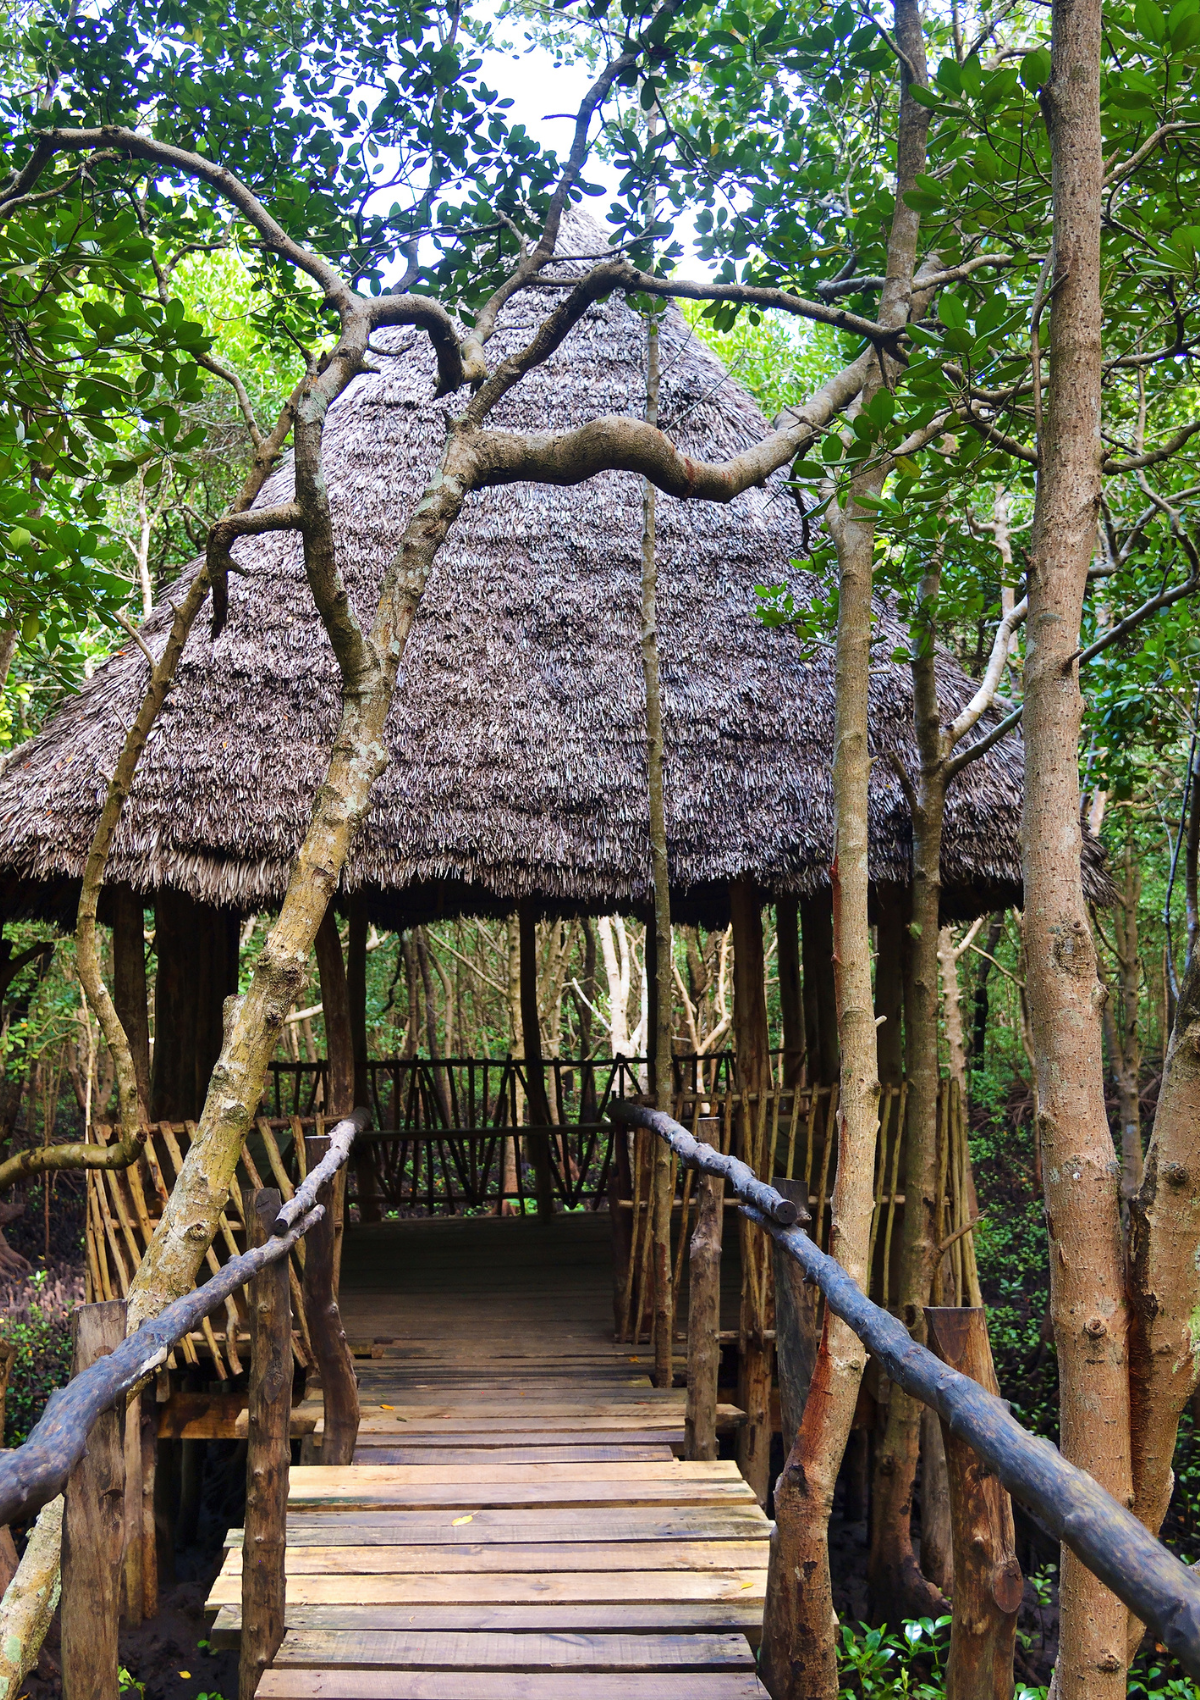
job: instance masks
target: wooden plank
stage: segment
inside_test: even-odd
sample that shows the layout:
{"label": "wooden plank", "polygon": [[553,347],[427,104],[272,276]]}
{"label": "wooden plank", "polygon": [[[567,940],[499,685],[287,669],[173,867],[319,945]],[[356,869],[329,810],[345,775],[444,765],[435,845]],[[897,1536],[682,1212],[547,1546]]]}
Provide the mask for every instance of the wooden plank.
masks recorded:
{"label": "wooden plank", "polygon": [[485,1633],[434,1634],[408,1631],[370,1631],[362,1633],[290,1629],[274,1661],[276,1667],[320,1669],[353,1667],[381,1669],[527,1670],[666,1671],[754,1670],[754,1657],[744,1636],[733,1634],[655,1635],[556,1635]]}
{"label": "wooden plank", "polygon": [[766,1694],[753,1673],[604,1673],[572,1672],[569,1678],[557,1673],[428,1671],[420,1672],[352,1670],[313,1671],[286,1669],[266,1671],[258,1691],[259,1700],[758,1700]]}
{"label": "wooden plank", "polygon": [[572,1444],[565,1440],[559,1445],[521,1445],[502,1448],[424,1448],[413,1446],[357,1446],[354,1465],[433,1465],[479,1466],[489,1462],[506,1467],[521,1464],[624,1462],[669,1463],[674,1456],[669,1445],[633,1442],[627,1446]]}
{"label": "wooden plank", "polygon": [[[744,1597],[761,1602],[765,1599],[766,1580],[765,1555],[762,1568],[713,1571],[591,1571],[544,1574],[494,1572],[367,1575],[288,1575],[287,1605],[357,1604],[364,1605],[461,1604],[608,1603],[727,1600]],[[241,1598],[241,1575],[222,1570],[213,1585],[207,1603],[209,1610],[231,1604]]]}
{"label": "wooden plank", "polygon": [[288,1505],[293,1508],[315,1508],[417,1510],[438,1507],[475,1510],[489,1508],[593,1506],[598,1507],[677,1504],[726,1506],[754,1501],[754,1492],[745,1481],[681,1481],[520,1483],[502,1480],[399,1485],[347,1483],[343,1486],[313,1484],[310,1488],[294,1488]]}
{"label": "wooden plank", "polygon": [[[706,1541],[535,1543],[449,1547],[413,1546],[292,1546],[287,1555],[287,1576],[449,1573],[466,1574],[571,1571],[766,1569],[770,1542],[765,1531],[758,1540]],[[221,1574],[239,1575],[242,1568],[242,1550],[230,1548]]]}
{"label": "wooden plank", "polygon": [[[575,1511],[547,1509],[476,1510],[466,1522],[422,1512],[357,1512],[333,1516],[291,1512],[287,1527],[288,1546],[447,1546],[483,1544],[558,1543],[755,1540],[769,1536],[771,1525],[756,1501],[728,1507],[644,1507],[596,1509],[584,1523]],[[240,1546],[243,1532],[233,1529],[226,1535],[226,1546]]]}
{"label": "wooden plank", "polygon": [[[288,1603],[288,1629],[337,1630],[353,1633],[400,1630],[453,1634],[461,1631],[553,1634],[606,1633],[613,1629],[613,1608],[608,1602],[565,1604],[540,1602],[530,1605],[412,1605],[400,1613],[395,1606],[347,1605],[302,1606]],[[622,1633],[662,1633],[739,1632],[754,1646],[761,1636],[762,1603],[747,1596],[740,1600],[636,1603],[622,1606],[620,1616]],[[209,1638],[218,1650],[235,1645],[240,1629],[240,1604],[219,1609]]]}
{"label": "wooden plank", "polygon": [[605,1446],[621,1447],[643,1445],[675,1449],[683,1445],[684,1430],[671,1428],[606,1430],[548,1429],[542,1432],[526,1429],[488,1429],[465,1430],[399,1431],[389,1435],[360,1431],[358,1451],[399,1445],[412,1452],[468,1448],[482,1451],[514,1447]]}
{"label": "wooden plank", "polygon": [[660,1462],[575,1462],[532,1464],[509,1463],[503,1454],[492,1453],[481,1465],[457,1466],[438,1461],[409,1466],[370,1462],[347,1466],[296,1466],[291,1473],[293,1492],[305,1498],[316,1492],[335,1494],[349,1488],[358,1493],[376,1491],[391,1492],[405,1487],[503,1480],[507,1484],[591,1484],[675,1482],[699,1483],[738,1482],[741,1478],[734,1460],[686,1461],[670,1457]]}

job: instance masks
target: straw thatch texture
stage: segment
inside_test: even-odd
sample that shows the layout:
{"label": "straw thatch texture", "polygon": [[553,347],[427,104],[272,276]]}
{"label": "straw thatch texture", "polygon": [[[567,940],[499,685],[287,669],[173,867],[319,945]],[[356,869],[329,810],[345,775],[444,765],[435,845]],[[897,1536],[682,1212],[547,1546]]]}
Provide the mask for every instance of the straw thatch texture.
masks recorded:
{"label": "straw thatch texture", "polygon": [[[348,888],[368,890],[378,920],[500,908],[533,893],[549,912],[643,910],[651,900],[639,630],[642,493],[638,478],[614,472],[575,489],[520,484],[474,494],[436,565],[410,642],[388,730],[392,758],[346,876]],[[658,498],[660,647],[666,717],[668,830],[679,915],[720,915],[728,878],[753,873],[768,892],[812,891],[826,883],[831,841],[832,661],[804,662],[790,633],[765,629],[755,620],[755,585],[804,577],[788,564],[803,551],[797,515],[781,476],[725,507]],[[231,580],[229,624],[215,643],[199,623],[144,758],[112,852],[109,878],[148,893],[168,883],[203,901],[247,911],[279,901],[326,759],[339,711],[336,666],[307,591],[298,539],[282,534],[241,541],[233,551],[248,575]],[[64,911],[79,877],[109,772],[144,684],[145,660],[132,644],[109,661],[0,777],[0,873],[7,910]],[[433,402],[434,361],[417,332],[382,335],[378,374],[360,377],[329,413],[325,458],[343,574],[361,619],[368,622],[380,574],[439,451],[449,401]],[[540,430],[573,426],[595,415],[643,410],[645,326],[617,299],[594,307],[556,356],[507,399],[499,425]],[[967,914],[1019,897],[1018,816],[1023,752],[1012,737],[952,786],[943,861],[948,913]],[[671,309],[662,328],[662,424],[687,454],[721,460],[759,438],[767,426],[753,401]],[[910,822],[896,776],[880,761],[871,780],[875,873],[883,880],[908,880]],[[899,634],[889,619],[872,685],[875,748],[913,751],[908,670],[886,660]],[[546,301],[516,299],[489,354],[522,340]],[[948,711],[965,701],[970,681],[948,658],[940,668]],[[600,232],[576,215],[566,232],[567,252],[597,251]],[[284,464],[262,492],[263,504],[287,498],[292,471]],[[156,651],[170,619],[164,605],[144,628]]]}

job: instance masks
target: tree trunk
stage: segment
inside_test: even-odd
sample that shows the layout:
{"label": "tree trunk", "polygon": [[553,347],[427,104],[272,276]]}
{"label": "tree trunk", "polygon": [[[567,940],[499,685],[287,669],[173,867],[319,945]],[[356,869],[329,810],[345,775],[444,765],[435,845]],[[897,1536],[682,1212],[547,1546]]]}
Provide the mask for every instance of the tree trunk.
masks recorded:
{"label": "tree trunk", "polygon": [[799,1087],[804,1077],[806,1060],[805,1023],[800,953],[798,900],[793,897],[780,897],[776,902],[777,959],[783,1046],[783,1085],[787,1088]]}
{"label": "tree trunk", "polygon": [[693,1460],[716,1460],[718,1453],[716,1421],[718,1399],[721,1253],[723,1222],[724,1180],[706,1173],[699,1178],[697,1218],[689,1249],[688,1312],[688,1383],[685,1426],[685,1458]]}
{"label": "tree trunk", "polygon": [[520,1008],[530,1126],[541,1130],[528,1136],[535,1178],[535,1193],[539,1218],[549,1219],[554,1213],[554,1192],[549,1143],[551,1118],[543,1065],[537,991],[537,944],[535,911],[531,901],[523,899],[518,910],[519,936]]}
{"label": "tree trunk", "polygon": [[[915,1339],[924,1344],[926,1306],[930,1300],[937,1261],[939,1042],[938,954],[940,895],[940,857],[946,785],[944,740],[936,684],[934,641],[942,565],[936,556],[922,580],[920,609],[913,623],[913,688],[914,722],[920,767],[915,783],[905,776],[913,824],[912,883],[905,1007],[907,1092],[903,1171],[905,1197],[899,1290],[899,1314]],[[911,1516],[920,1451],[921,1405],[893,1384],[883,1440],[877,1450],[868,1577],[874,1620],[894,1622],[939,1614],[945,1607],[940,1593],[921,1572],[912,1543]]]}
{"label": "tree trunk", "polygon": [[953,1591],[954,1572],[948,1473],[941,1423],[935,1410],[924,1406],[921,1416],[921,1482],[920,1495],[921,1517],[920,1565],[924,1575],[949,1599]]}
{"label": "tree trunk", "polygon": [[800,901],[804,1012],[810,1083],[828,1086],[838,1081],[840,1067],[838,1048],[837,1007],[834,978],[831,896],[821,894]]}
{"label": "tree trunk", "polygon": [[903,1001],[906,949],[907,894],[897,887],[881,885],[876,887],[877,927],[874,1008],[878,1024],[877,1035],[880,1080],[882,1085],[900,1086],[904,1073]]}
{"label": "tree trunk", "polygon": [[992,965],[990,958],[994,956],[1003,935],[1003,915],[996,915],[990,922],[984,948],[986,953],[980,959],[973,1001],[972,1032],[970,1054],[972,1065],[981,1062],[985,1054],[989,1009],[988,981]]}
{"label": "tree trunk", "polygon": [[113,890],[113,1003],[127,1037],[135,1072],[140,1113],[144,1122],[150,1113],[150,1052],[143,908],[143,900],[127,886]]}
{"label": "tree trunk", "polygon": [[1173,1486],[1172,1466],[1179,1419],[1200,1378],[1195,1322],[1200,1310],[1200,1271],[1195,1250],[1200,1242],[1200,952],[1193,952],[1184,975],[1141,1186],[1130,1207],[1130,1278],[1131,1307],[1129,1343],[1134,1511],[1155,1534],[1160,1529]]}
{"label": "tree trunk", "polygon": [[[350,901],[346,975],[353,1060],[353,1107],[374,1108],[370,1089],[366,984],[368,922],[365,903],[360,896]],[[372,1149],[365,1140],[358,1140],[354,1148],[353,1161],[360,1222],[381,1221],[381,1212],[377,1197]]]}
{"label": "tree trunk", "polygon": [[[944,1424],[942,1430],[947,1465],[954,1550],[954,1609],[946,1678],[947,1700],[1011,1700],[1017,1616],[1024,1586],[1015,1551],[1015,1533],[1011,1501],[993,1471],[983,1464],[967,1444]],[[988,1337],[986,1313],[982,1308],[931,1309],[926,1316],[931,1347],[942,1360],[995,1395],[999,1393]]]}
{"label": "tree trunk", "polygon": [[[760,1174],[762,1159],[754,1144],[760,1129],[770,1130],[765,1101],[771,1078],[765,987],[762,922],[759,891],[753,880],[740,878],[729,885],[734,951],[734,1015],[735,1049],[743,1107],[741,1122],[742,1156]],[[739,1219],[742,1279],[739,1331],[739,1403],[747,1418],[737,1433],[736,1452],[739,1468],[762,1502],[766,1500],[769,1480],[770,1402],[773,1351],[765,1335],[772,1325],[771,1265],[759,1230],[743,1218]],[[752,1281],[750,1271],[755,1264],[761,1272],[761,1282]]]}
{"label": "tree trunk", "polygon": [[[1129,1503],[1131,1476],[1124,1270],[1115,1157],[1104,1106],[1099,980],[1082,887],[1078,747],[1081,707],[1076,656],[1088,568],[1094,553],[1101,489],[1101,370],[1100,231],[1103,161],[1099,103],[1101,0],[1053,0],[1050,81],[1040,95],[1050,134],[1054,217],[1054,294],[1050,325],[1050,363],[1030,557],[1023,727],[1026,751],[1022,835],[1027,993],[1036,1061],[1054,1326],[1058,1352],[1062,1451],[1123,1503]],[[1065,1547],[1060,1585],[1061,1635],[1056,1677],[1058,1700],[1118,1700],[1125,1692],[1127,1612]]]}
{"label": "tree trunk", "polygon": [[1139,953],[1138,909],[1141,892],[1141,874],[1127,840],[1118,901],[1111,912],[1116,947],[1118,994],[1115,1006],[1111,995],[1104,1002],[1103,1020],[1117,1092],[1121,1137],[1121,1195],[1123,1212],[1127,1217],[1129,1206],[1142,1184],[1143,1162],[1139,1084],[1142,1054],[1138,1028],[1138,1007],[1141,973]]}
{"label": "tree trunk", "polygon": [[326,912],[317,931],[315,945],[321,988],[328,1068],[325,1114],[334,1119],[348,1115],[354,1108],[354,1053],[348,984],[336,913],[331,906]]}
{"label": "tree trunk", "polygon": [[[869,701],[874,523],[856,499],[878,494],[883,475],[874,469],[853,481],[847,507],[828,510],[838,558],[839,594],[835,674],[834,787],[835,839],[831,876],[836,1004],[841,1067],[838,1115],[838,1163],[833,1194],[829,1251],[866,1290],[880,1096],[871,971],[869,912]],[[839,1685],[827,1533],[835,1486],[853,1417],[866,1358],[862,1344],[828,1309],[801,1428],[776,1487],[760,1674],[773,1700],[836,1700]],[[904,59],[898,135],[896,196],[879,317],[886,323],[904,324],[911,306],[919,219],[902,198],[924,168],[928,113],[909,93],[909,76],[927,81],[920,14],[916,0],[895,0],[895,32]],[[872,393],[881,381],[873,368],[864,393]],[[805,914],[805,969],[810,942]]]}
{"label": "tree trunk", "polygon": [[951,927],[945,927],[940,930],[938,949],[944,1023],[949,1059],[950,1078],[956,1082],[964,1105],[967,1097],[967,1070],[957,952]]}

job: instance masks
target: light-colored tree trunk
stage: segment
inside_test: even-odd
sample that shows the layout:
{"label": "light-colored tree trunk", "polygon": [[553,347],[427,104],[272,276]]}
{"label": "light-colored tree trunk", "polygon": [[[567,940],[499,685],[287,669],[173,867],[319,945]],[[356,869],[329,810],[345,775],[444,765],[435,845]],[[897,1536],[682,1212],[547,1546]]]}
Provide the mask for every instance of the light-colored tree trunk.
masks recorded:
{"label": "light-colored tree trunk", "polygon": [[946,927],[939,932],[938,956],[941,981],[943,1020],[949,1058],[949,1075],[958,1085],[962,1102],[966,1103],[967,1087],[967,1065],[958,964],[960,951],[955,942],[952,928]]}
{"label": "light-colored tree trunk", "polygon": [[[1081,709],[1076,656],[1087,573],[1095,550],[1101,486],[1101,372],[1100,229],[1103,170],[1099,102],[1101,0],[1053,0],[1050,81],[1040,94],[1051,141],[1054,234],[1050,364],[1030,558],[1024,706],[1025,774],[1022,837],[1027,994],[1036,1062],[1054,1326],[1060,1368],[1061,1450],[1124,1504],[1131,1494],[1127,1318],[1116,1159],[1105,1113],[1100,1010],[1102,994],[1082,887],[1078,749]],[[1125,1694],[1127,1611],[1064,1547],[1060,1583],[1061,1633],[1056,1679],[1058,1700],[1117,1700]]]}

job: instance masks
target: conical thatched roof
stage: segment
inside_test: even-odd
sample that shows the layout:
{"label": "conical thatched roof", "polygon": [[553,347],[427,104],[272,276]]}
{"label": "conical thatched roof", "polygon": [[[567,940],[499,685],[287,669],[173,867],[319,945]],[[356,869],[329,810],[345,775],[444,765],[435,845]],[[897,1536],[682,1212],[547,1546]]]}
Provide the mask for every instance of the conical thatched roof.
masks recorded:
{"label": "conical thatched roof", "polygon": [[[388,727],[391,759],[346,876],[347,888],[368,890],[378,920],[508,907],[533,893],[548,911],[643,909],[651,898],[639,628],[642,491],[637,477],[613,472],[574,489],[518,484],[474,494],[436,565],[410,642]],[[764,629],[754,617],[756,584],[805,579],[789,565],[804,549],[795,508],[780,476],[725,507],[658,497],[660,647],[666,717],[668,824],[679,917],[721,914],[728,878],[752,873],[770,894],[826,885],[831,843],[832,661],[804,662],[790,633]],[[215,642],[199,621],[143,760],[113,848],[108,879],[148,893],[170,884],[203,901],[247,911],[278,902],[327,758],[339,710],[336,668],[305,583],[298,539],[282,534],[241,541],[234,551],[248,576],[231,579],[229,623]],[[68,914],[110,771],[145,684],[145,659],[132,644],[108,661],[0,776],[0,888],[8,913]],[[433,402],[434,361],[418,332],[384,334],[378,373],[360,377],[330,411],[325,439],[327,473],[344,579],[365,622],[381,572],[443,443],[443,417],[456,398]],[[643,410],[644,324],[617,298],[592,309],[556,356],[507,399],[498,425],[539,430],[572,426],[600,414]],[[967,914],[1019,898],[1018,821],[1022,744],[1013,736],[953,784],[942,862],[948,913]],[[687,454],[721,460],[759,438],[767,427],[755,403],[671,309],[662,328],[662,425]],[[878,761],[871,780],[876,878],[908,879],[910,820],[895,774]],[[875,750],[913,751],[908,670],[881,659],[872,681]],[[514,301],[488,354],[523,340],[546,298]],[[604,239],[578,214],[566,226],[565,253],[596,252]],[[947,658],[940,669],[947,710],[966,700],[968,678]],[[263,504],[287,499],[293,475],[284,463],[261,494]],[[171,617],[164,603],[144,628],[157,652]]]}

